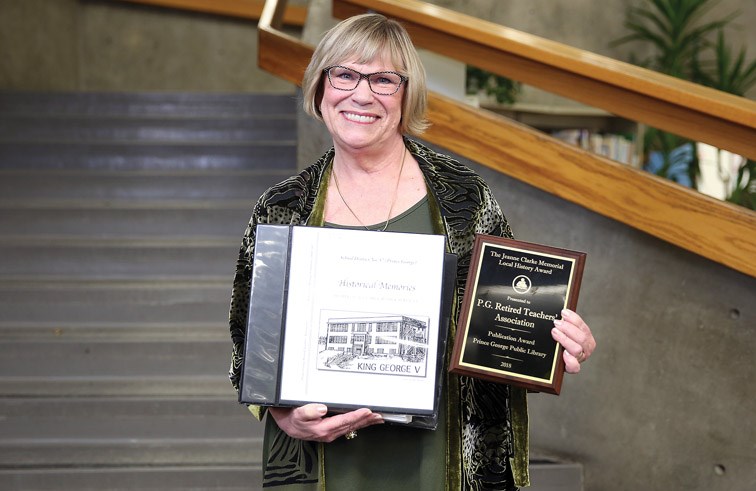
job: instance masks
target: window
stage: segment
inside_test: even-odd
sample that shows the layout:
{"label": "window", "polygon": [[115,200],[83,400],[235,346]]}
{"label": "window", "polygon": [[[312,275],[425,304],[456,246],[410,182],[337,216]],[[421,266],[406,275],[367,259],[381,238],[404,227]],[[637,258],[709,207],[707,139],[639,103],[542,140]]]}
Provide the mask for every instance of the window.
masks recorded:
{"label": "window", "polygon": [[376,332],[398,332],[399,328],[399,322],[378,322],[376,326]]}
{"label": "window", "polygon": [[356,323],[354,327],[353,332],[367,332],[367,328],[368,324],[366,323]]}

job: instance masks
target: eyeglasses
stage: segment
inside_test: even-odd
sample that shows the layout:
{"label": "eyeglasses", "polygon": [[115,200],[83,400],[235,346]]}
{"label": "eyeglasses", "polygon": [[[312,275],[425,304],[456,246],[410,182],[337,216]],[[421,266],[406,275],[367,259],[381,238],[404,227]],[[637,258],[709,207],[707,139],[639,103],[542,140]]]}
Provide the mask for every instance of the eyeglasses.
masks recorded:
{"label": "eyeglasses", "polygon": [[329,82],[334,89],[346,91],[350,91],[355,90],[363,78],[367,80],[370,90],[376,94],[381,95],[393,95],[399,90],[403,82],[407,81],[409,78],[392,71],[386,71],[364,74],[344,66],[336,65],[325,68],[323,71],[327,74]]}

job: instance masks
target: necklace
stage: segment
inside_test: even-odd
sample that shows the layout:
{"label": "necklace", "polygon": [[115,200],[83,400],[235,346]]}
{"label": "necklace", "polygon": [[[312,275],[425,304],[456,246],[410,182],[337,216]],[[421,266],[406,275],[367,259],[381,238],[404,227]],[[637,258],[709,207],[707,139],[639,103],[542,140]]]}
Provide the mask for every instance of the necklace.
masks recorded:
{"label": "necklace", "polygon": [[[392,211],[398,196],[398,189],[407,151],[405,147],[400,166],[400,170],[394,192],[394,196],[389,209],[387,218],[382,229],[376,231],[386,231],[390,220]],[[368,226],[364,224],[348,204],[341,193],[335,169],[332,173],[334,178],[334,182],[338,193],[342,201],[346,207],[360,224],[363,227],[367,230],[371,230]]]}

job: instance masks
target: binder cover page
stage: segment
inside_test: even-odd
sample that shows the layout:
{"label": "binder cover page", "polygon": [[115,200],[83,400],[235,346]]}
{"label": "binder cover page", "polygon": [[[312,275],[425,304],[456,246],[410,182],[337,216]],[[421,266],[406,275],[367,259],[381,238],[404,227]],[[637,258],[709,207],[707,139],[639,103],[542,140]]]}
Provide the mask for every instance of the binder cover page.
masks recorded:
{"label": "binder cover page", "polygon": [[434,408],[437,374],[440,313],[444,257],[444,240],[442,236],[299,227],[294,227],[292,235],[288,295],[282,355],[280,398],[282,404],[315,401],[342,407],[369,407],[386,411],[430,414]]}

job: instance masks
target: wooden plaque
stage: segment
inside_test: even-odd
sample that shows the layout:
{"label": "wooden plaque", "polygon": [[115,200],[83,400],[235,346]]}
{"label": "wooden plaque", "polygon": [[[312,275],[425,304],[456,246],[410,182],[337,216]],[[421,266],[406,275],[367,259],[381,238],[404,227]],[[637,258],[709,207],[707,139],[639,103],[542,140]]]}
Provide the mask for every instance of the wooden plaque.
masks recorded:
{"label": "wooden plaque", "polygon": [[585,253],[487,235],[476,235],[466,289],[463,298],[450,368],[453,373],[524,387],[533,391],[559,394],[564,372],[563,347],[550,336],[554,320],[560,318],[562,308],[575,310],[586,257]]}

